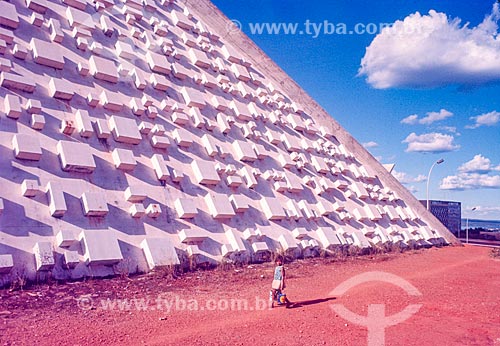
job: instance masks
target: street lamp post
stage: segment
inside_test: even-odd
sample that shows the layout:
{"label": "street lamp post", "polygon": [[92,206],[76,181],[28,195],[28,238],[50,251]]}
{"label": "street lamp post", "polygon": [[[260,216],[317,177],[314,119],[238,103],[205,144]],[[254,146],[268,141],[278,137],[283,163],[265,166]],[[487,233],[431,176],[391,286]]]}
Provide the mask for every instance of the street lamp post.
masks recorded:
{"label": "street lamp post", "polygon": [[429,197],[429,185],[430,177],[432,170],[436,164],[440,164],[444,162],[444,158],[443,160],[442,158],[434,162],[429,171],[427,180],[426,199],[426,204],[427,210],[430,210]]}
{"label": "street lamp post", "polygon": [[[468,245],[469,241],[469,218],[467,215],[466,222],[466,242]],[[478,208],[474,207],[470,210],[473,211],[477,209]]]}

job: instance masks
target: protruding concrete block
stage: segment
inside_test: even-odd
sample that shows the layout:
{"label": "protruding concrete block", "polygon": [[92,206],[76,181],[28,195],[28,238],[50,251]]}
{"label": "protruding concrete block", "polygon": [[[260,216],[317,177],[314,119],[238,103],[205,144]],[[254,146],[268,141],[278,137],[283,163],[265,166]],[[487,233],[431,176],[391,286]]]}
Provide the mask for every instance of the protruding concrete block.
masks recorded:
{"label": "protruding concrete block", "polygon": [[10,272],[14,266],[13,257],[11,254],[4,254],[0,255],[0,274],[6,274]]}
{"label": "protruding concrete block", "polygon": [[173,76],[181,80],[185,80],[186,79],[194,74],[192,70],[190,70],[185,67],[180,63],[175,62],[171,64],[171,72]]}
{"label": "protruding concrete block", "polygon": [[172,11],[171,14],[171,18],[174,24],[175,25],[182,29],[189,30],[193,28],[194,27],[194,23],[183,13],[178,11]]}
{"label": "protruding concrete block", "polygon": [[298,203],[293,200],[288,200],[286,203],[286,213],[288,217],[293,219],[296,220],[297,220],[303,217],[303,215],[299,206]]}
{"label": "protruding concrete block", "polygon": [[384,208],[389,219],[394,222],[401,219],[397,211],[394,207],[393,205],[385,205]]}
{"label": "protruding concrete block", "polygon": [[267,219],[270,220],[281,220],[285,218],[286,214],[279,200],[276,198],[263,197],[260,201],[261,210],[264,214]]}
{"label": "protruding concrete block", "polygon": [[283,233],[278,239],[279,242],[281,246],[284,251],[293,250],[298,248],[297,242],[296,241],[290,233]]}
{"label": "protruding concrete block", "polygon": [[[171,118],[174,123],[181,126],[185,125],[189,123],[189,118],[185,113],[176,111],[172,113]],[[196,108],[192,108],[197,110],[199,110]]]}
{"label": "protruding concrete block", "polygon": [[235,253],[236,252],[232,247],[230,244],[223,244],[221,247],[221,253],[223,257],[226,257],[231,255]]}
{"label": "protruding concrete block", "polygon": [[151,71],[167,75],[170,73],[170,64],[168,61],[166,56],[155,53],[151,51],[146,52],[146,60],[151,70]]}
{"label": "protruding concrete block", "polygon": [[155,124],[157,125],[154,125],[151,131],[153,134],[158,135],[164,135],[165,131],[165,130],[164,126],[160,124]]}
{"label": "protruding concrete block", "polygon": [[80,256],[78,252],[79,251],[73,251],[67,250],[63,252],[64,264],[71,269],[72,269],[77,266],[80,262]]}
{"label": "protruding concrete block", "polygon": [[100,96],[93,92],[91,92],[87,95],[86,99],[87,103],[90,107],[95,107],[99,104],[100,100]]}
{"label": "protruding concrete block", "polygon": [[369,204],[364,206],[364,208],[368,217],[371,221],[377,222],[377,221],[381,220],[382,216],[381,215],[375,206],[376,205]]}
{"label": "protruding concrete block", "polygon": [[252,249],[255,254],[259,254],[271,251],[265,242],[255,242],[253,243],[252,244]]}
{"label": "protruding concrete block", "polygon": [[95,124],[97,136],[100,139],[106,139],[110,137],[111,135],[111,131],[109,128],[108,123],[106,120],[102,119],[97,119]]}
{"label": "protruding concrete block", "polygon": [[[0,71],[4,71],[8,72],[11,71],[12,67],[12,63],[11,60],[3,58],[0,58]],[[2,51],[3,46],[2,45],[6,42],[0,39],[0,54],[3,54]]]}
{"label": "protruding concrete block", "polygon": [[204,52],[198,49],[189,49],[188,52],[189,57],[192,63],[197,66],[205,69],[209,67],[210,65],[210,60]]}
{"label": "protruding concrete block", "polygon": [[36,161],[40,160],[42,154],[42,150],[39,141],[37,137],[24,134],[15,134],[12,143],[16,159],[20,159]]}
{"label": "protruding concrete block", "polygon": [[239,171],[244,181],[248,188],[252,189],[256,187],[258,183],[253,174],[248,167],[242,167]]}
{"label": "protruding concrete block", "polygon": [[53,248],[51,242],[37,242],[33,248],[33,252],[35,256],[36,271],[40,271],[51,270],[55,264],[53,253]]}
{"label": "protruding concrete block", "polygon": [[64,119],[61,121],[60,128],[60,132],[69,136],[71,136],[74,132],[76,130],[76,126],[73,120],[68,119]]}
{"label": "protruding concrete block", "polygon": [[178,169],[175,169],[170,167],[170,171],[171,171],[170,175],[173,182],[180,183],[184,178],[185,177],[184,172]]}
{"label": "protruding concrete block", "polygon": [[[125,42],[119,41],[118,40],[115,44],[115,48],[118,55],[119,56],[128,60],[133,59],[136,57],[136,52],[134,52],[134,48],[129,44]],[[102,18],[107,18],[104,16],[102,16]]]}
{"label": "protruding concrete block", "polygon": [[140,203],[144,201],[147,197],[144,187],[143,187],[139,185],[131,185],[126,189],[124,194],[126,200],[132,203]]}
{"label": "protruding concrete block", "polygon": [[248,162],[252,162],[258,159],[252,147],[251,143],[237,140],[232,143],[233,148],[234,158],[239,161]]}
{"label": "protruding concrete block", "polygon": [[69,101],[71,100],[74,94],[74,85],[68,81],[63,79],[55,78],[51,78],[48,86],[49,94],[51,97]]}
{"label": "protruding concrete block", "polygon": [[225,232],[225,234],[228,242],[234,252],[239,253],[243,253],[247,251],[240,234],[236,231],[232,229],[230,229]]}
{"label": "protruding concrete block", "polygon": [[109,120],[109,126],[113,134],[114,138],[117,142],[120,142],[132,144],[138,144],[141,142],[142,138],[141,134],[137,125],[136,121],[133,119],[126,118],[113,115]]}
{"label": "protruding concrete block", "polygon": [[144,239],[141,243],[141,247],[147,260],[148,266],[150,270],[167,266],[180,264],[180,262],[173,244],[169,239],[165,238],[161,238],[148,238]]}
{"label": "protruding concrete block", "polygon": [[424,226],[425,227],[420,227],[417,232],[422,235],[425,240],[430,240],[438,238],[437,234],[428,227]]}
{"label": "protruding concrete block", "polygon": [[34,61],[39,64],[42,65],[57,69],[63,69],[65,64],[64,60],[64,56],[61,50],[59,45],[44,41],[36,38],[32,38],[30,42],[30,46],[32,51]]}
{"label": "protruding concrete block", "polygon": [[162,212],[160,205],[155,203],[152,203],[148,205],[146,209],[146,213],[149,217],[154,218],[156,218],[160,216]]}
{"label": "protruding concrete block", "polygon": [[63,248],[66,248],[71,246],[78,241],[76,238],[75,234],[72,230],[68,229],[62,229],[57,233],[56,238],[56,243],[55,241],[56,246]]}
{"label": "protruding concrete block", "polygon": [[23,196],[28,197],[33,197],[37,195],[39,191],[39,185],[37,180],[27,179],[25,179],[22,184],[21,187],[22,192]]}
{"label": "protruding concrete block", "polygon": [[139,125],[139,129],[141,133],[142,134],[147,135],[151,132],[153,128],[153,124],[150,124],[152,123],[146,121],[142,121]]}
{"label": "protruding concrete block", "polygon": [[20,116],[22,112],[20,101],[18,96],[11,94],[6,94],[4,100],[4,113],[10,118],[14,119],[18,119]]}
{"label": "protruding concrete block", "polygon": [[91,148],[88,144],[84,143],[73,142],[65,141],[59,141],[57,145],[57,152],[59,156],[61,163],[62,168],[64,171],[68,171],[84,173],[91,173],[95,170],[96,166],[91,150]]}
{"label": "protruding concrete block", "polygon": [[207,234],[201,230],[197,229],[186,228],[188,229],[183,229],[179,234],[179,238],[182,243],[190,244],[191,243],[200,243],[204,241],[204,240],[208,238]]}
{"label": "protruding concrete block", "polygon": [[153,87],[155,89],[161,91],[167,91],[169,87],[170,83],[166,77],[162,75],[154,73],[150,75],[149,81]]}
{"label": "protruding concrete block", "polygon": [[369,248],[370,246],[370,242],[369,244],[368,240],[364,234],[360,231],[354,231],[351,235],[354,240],[354,244],[359,247],[362,248]]}
{"label": "protruding concrete block", "polygon": [[293,237],[300,240],[306,238],[308,234],[307,229],[303,227],[297,227],[299,228],[295,228],[292,232]]}
{"label": "protruding concrete block", "polygon": [[378,239],[377,243],[379,242],[383,244],[385,244],[391,242],[391,237],[386,229],[385,229],[381,227],[377,227],[375,231],[375,233]]}
{"label": "protruding concrete block", "polygon": [[116,67],[113,61],[100,57],[92,55],[89,61],[89,71],[94,77],[94,78],[110,82],[111,83],[117,83],[119,78],[118,72]]}
{"label": "protruding concrete block", "polygon": [[174,206],[178,216],[182,219],[189,219],[195,217],[198,213],[198,211],[195,205],[193,200],[185,198],[179,198],[174,202]]}
{"label": "protruding concrete block", "polygon": [[80,243],[81,241],[84,260],[88,265],[111,265],[120,262],[123,258],[117,238],[114,232],[110,230],[85,230],[80,233],[79,237]]}
{"label": "protruding concrete block", "polygon": [[309,220],[316,218],[317,216],[314,212],[310,205],[304,200],[300,200],[302,201],[299,201],[298,205],[305,218]]}
{"label": "protruding concrete block", "polygon": [[53,182],[48,182],[46,189],[48,197],[49,203],[50,214],[54,217],[62,217],[67,210],[67,208],[62,188],[57,184]]}
{"label": "protruding concrete block", "polygon": [[193,139],[191,133],[186,130],[182,128],[176,128],[172,133],[174,139],[177,145],[181,147],[188,147],[193,143]]}
{"label": "protruding concrete block", "polygon": [[[89,66],[87,62],[84,62],[80,61],[77,66],[77,69],[78,73],[82,76],[86,76],[89,74],[90,70]],[[97,104],[99,102],[96,102],[96,106]]]}
{"label": "protruding concrete block", "polygon": [[80,134],[81,137],[88,138],[92,136],[93,132],[92,124],[90,118],[89,114],[86,110],[78,109],[75,115],[75,123],[77,130]]}
{"label": "protruding concrete block", "polygon": [[43,130],[44,127],[46,122],[45,123],[45,118],[43,115],[39,114],[32,114],[31,117],[31,128],[35,129],[36,130]]}
{"label": "protruding concrete block", "polygon": [[230,218],[236,215],[234,210],[227,196],[222,194],[214,193],[208,193],[205,197],[205,201],[207,205],[209,212],[214,219],[219,219]]}
{"label": "protruding concrete block", "polygon": [[212,157],[216,156],[218,153],[218,149],[214,142],[213,137],[207,134],[204,134],[201,139],[201,143],[204,148],[209,156]]}
{"label": "protruding concrete block", "polygon": [[146,109],[142,104],[140,99],[138,98],[131,98],[130,103],[129,101],[129,106],[135,116],[141,116],[145,114],[146,110]]}
{"label": "protruding concrete block", "polygon": [[247,228],[243,233],[243,238],[248,241],[253,242],[259,239],[260,237],[260,230],[253,228]]}
{"label": "protruding concrete block", "polygon": [[185,103],[186,104],[190,107],[195,107],[200,108],[200,109],[204,107],[206,103],[203,94],[195,89],[188,88],[184,87],[182,87],[180,91],[180,92],[184,99]]}
{"label": "protruding concrete block", "polygon": [[132,151],[127,149],[117,148],[115,148],[112,153],[113,162],[114,162],[116,168],[122,170],[126,171],[130,171],[134,169],[136,167],[137,163],[137,162]]}
{"label": "protruding concrete block", "polygon": [[2,25],[10,28],[15,29],[18,27],[19,23],[19,18],[15,5],[8,2],[1,2],[0,5],[0,25]]}
{"label": "protruding concrete block", "polygon": [[146,215],[146,210],[143,205],[142,203],[134,203],[129,209],[129,211],[132,217],[137,218],[138,218],[142,217]]}
{"label": "protruding concrete block", "polygon": [[140,90],[144,90],[146,88],[147,82],[145,77],[143,73],[138,69],[134,68],[130,74],[134,82],[135,87]]}
{"label": "protruding concrete block", "polygon": [[26,4],[28,8],[41,14],[43,14],[45,13],[47,9],[47,5],[46,0],[26,0]]}
{"label": "protruding concrete block", "polygon": [[90,14],[86,12],[84,12],[86,5],[85,1],[71,0],[64,0],[65,2],[70,4],[70,6],[75,6],[76,8],[71,7],[67,7],[66,12],[66,16],[71,27],[75,27],[75,26],[87,28],[87,29],[91,30],[95,28],[94,20]]}
{"label": "protruding concrete block", "polygon": [[215,165],[213,162],[201,160],[194,160],[191,164],[191,168],[195,177],[197,183],[205,185],[215,185],[220,182],[220,178],[214,166]]}
{"label": "protruding concrete block", "polygon": [[343,245],[341,241],[339,239],[336,232],[330,227],[321,227],[317,229],[316,234],[325,249],[330,249],[330,248]]}
{"label": "protruding concrete block", "polygon": [[[229,198],[235,212],[239,213],[243,213],[249,209],[249,201],[247,196],[241,195],[232,194]],[[233,176],[231,177],[235,177],[237,176]]]}
{"label": "protruding concrete block", "polygon": [[168,148],[171,144],[169,138],[165,136],[161,135],[155,135],[151,137],[151,145],[153,148],[160,149],[164,149]]}
{"label": "protruding concrete block", "polygon": [[36,86],[34,80],[27,76],[23,76],[7,72],[3,71],[5,72],[1,72],[0,79],[0,85],[4,87],[9,89],[13,89],[23,91],[30,93],[34,93]]}
{"label": "protruding concrete block", "polygon": [[170,175],[170,173],[167,167],[164,157],[160,154],[154,154],[151,158],[151,162],[154,170],[158,179],[158,180],[162,181],[167,180]]}
{"label": "protruding concrete block", "polygon": [[81,200],[82,204],[85,217],[86,216],[97,216],[101,217],[106,215],[109,211],[105,197],[105,195],[101,192],[87,192],[81,195]]}
{"label": "protruding concrete block", "polygon": [[316,171],[321,174],[325,174],[329,172],[330,170],[327,164],[323,158],[315,156],[312,156],[311,158],[311,162]]}

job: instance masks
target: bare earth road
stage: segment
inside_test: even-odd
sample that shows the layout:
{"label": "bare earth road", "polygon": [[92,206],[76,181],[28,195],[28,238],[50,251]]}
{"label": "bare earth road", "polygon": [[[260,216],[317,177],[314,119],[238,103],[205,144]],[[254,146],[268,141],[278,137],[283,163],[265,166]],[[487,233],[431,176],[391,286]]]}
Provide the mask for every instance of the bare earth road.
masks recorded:
{"label": "bare earth road", "polygon": [[[374,316],[376,309],[379,316],[392,316],[410,306],[421,306],[416,313],[403,316],[405,320],[392,326],[377,326],[381,319],[365,322],[382,333],[370,335],[371,341],[380,341],[380,335],[385,338],[385,345],[500,345],[500,260],[491,257],[489,248],[467,246],[413,251],[400,254],[378,255],[340,261],[314,259],[288,264],[287,296],[295,303],[291,308],[278,307],[271,310],[266,306],[273,267],[267,264],[234,269],[188,273],[177,279],[161,274],[98,280],[61,285],[53,284],[22,291],[0,290],[0,345],[170,345],[368,345],[368,330],[359,320],[346,319],[331,306],[339,306],[361,316]],[[354,280],[352,286],[342,294],[332,296],[330,292],[349,279]]]}

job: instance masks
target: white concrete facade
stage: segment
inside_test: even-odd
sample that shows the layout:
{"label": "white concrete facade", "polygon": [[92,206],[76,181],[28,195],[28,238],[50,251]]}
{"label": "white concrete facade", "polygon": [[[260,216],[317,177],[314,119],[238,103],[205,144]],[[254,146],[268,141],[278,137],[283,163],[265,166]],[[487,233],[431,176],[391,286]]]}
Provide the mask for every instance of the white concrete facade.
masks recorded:
{"label": "white concrete facade", "polygon": [[228,21],[209,1],[201,0],[187,6],[182,2],[122,1],[72,2],[16,0],[2,4],[1,40],[5,41],[0,76],[0,251],[0,287],[22,273],[31,279],[49,274],[59,279],[116,274],[119,265],[144,272],[169,265],[259,258],[263,254],[286,251],[294,256],[314,255],[321,247],[328,250],[340,246],[371,247],[391,243],[430,245],[454,242],[453,236],[355,140],[248,39],[240,32],[227,33]]}

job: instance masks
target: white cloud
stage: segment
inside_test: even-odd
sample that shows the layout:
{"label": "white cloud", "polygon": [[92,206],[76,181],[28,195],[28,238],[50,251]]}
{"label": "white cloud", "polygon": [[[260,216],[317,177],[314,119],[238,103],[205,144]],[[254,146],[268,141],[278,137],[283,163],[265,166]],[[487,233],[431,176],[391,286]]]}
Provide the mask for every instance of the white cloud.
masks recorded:
{"label": "white cloud", "polygon": [[500,206],[493,207],[487,206],[476,206],[477,210],[477,211],[482,212],[500,212]]}
{"label": "white cloud", "polygon": [[416,177],[414,177],[404,172],[400,172],[395,170],[393,170],[392,174],[401,184],[405,184],[405,185],[414,183],[418,183],[423,182],[427,180],[426,176],[421,174]]}
{"label": "white cloud", "polygon": [[416,114],[412,114],[414,115],[409,115],[409,116],[401,120],[401,123],[406,124],[412,125],[417,123],[418,121],[418,115]]}
{"label": "white cloud", "polygon": [[428,125],[434,122],[446,119],[447,118],[452,116],[454,114],[444,109],[442,109],[438,112],[431,112],[425,113],[428,115],[427,116],[419,120],[420,125],[421,124]]}
{"label": "white cloud", "polygon": [[440,133],[428,133],[420,135],[416,135],[415,133],[410,133],[407,137],[402,143],[408,143],[407,152],[445,152],[457,150],[461,147],[454,143],[454,138],[453,136]]}
{"label": "white cloud", "polygon": [[500,121],[500,112],[494,111],[491,112],[482,114],[482,115],[471,117],[469,119],[475,121],[475,124],[471,125],[467,125],[466,128],[470,129],[474,129],[479,127],[482,126],[493,126],[499,123]]}
{"label": "white cloud", "polygon": [[427,15],[422,15],[418,12],[409,15],[403,20],[396,21],[392,27],[386,28],[379,33],[367,48],[358,74],[366,76],[367,82],[375,88],[382,89],[397,87],[432,87],[452,84],[467,85],[477,85],[500,80],[500,37],[498,27],[498,21],[500,17],[499,4],[495,3],[491,12],[477,27],[470,27],[468,23],[462,25],[461,20],[448,18],[446,14],[430,10]]}
{"label": "white cloud", "polygon": [[423,118],[419,119],[418,115],[416,114],[411,115],[401,120],[401,123],[406,124],[413,125],[419,123],[417,124],[429,125],[437,121],[443,120],[452,116],[453,116],[453,113],[445,109],[442,109],[438,112],[427,112],[426,114],[427,116]]}
{"label": "white cloud", "polygon": [[500,176],[495,172],[500,170],[500,165],[495,167],[491,162],[491,160],[479,154],[476,154],[473,159],[464,163],[458,169],[458,173],[455,175],[448,176],[443,179],[440,184],[440,188],[446,190],[467,190],[488,188],[493,189],[500,189]]}
{"label": "white cloud", "polygon": [[500,166],[498,167],[493,167],[491,163],[490,159],[484,157],[480,154],[475,155],[473,159],[461,165],[458,169],[459,172],[470,173],[487,173],[493,170],[499,170]]}
{"label": "white cloud", "polygon": [[440,189],[447,190],[460,190],[481,189],[483,188],[500,189],[500,175],[492,175],[476,173],[460,173],[457,175],[444,177],[440,184]]}
{"label": "white cloud", "polygon": [[415,194],[419,191],[415,186],[411,185],[412,186],[408,186],[406,187],[408,191],[409,191],[413,194]]}
{"label": "white cloud", "polygon": [[456,136],[460,136],[461,134],[458,132],[456,127],[452,126],[441,126],[437,128],[441,130],[442,130],[455,134]]}
{"label": "white cloud", "polygon": [[373,141],[368,141],[370,142],[362,143],[363,147],[368,148],[372,148],[380,146],[378,145],[379,144]]}

